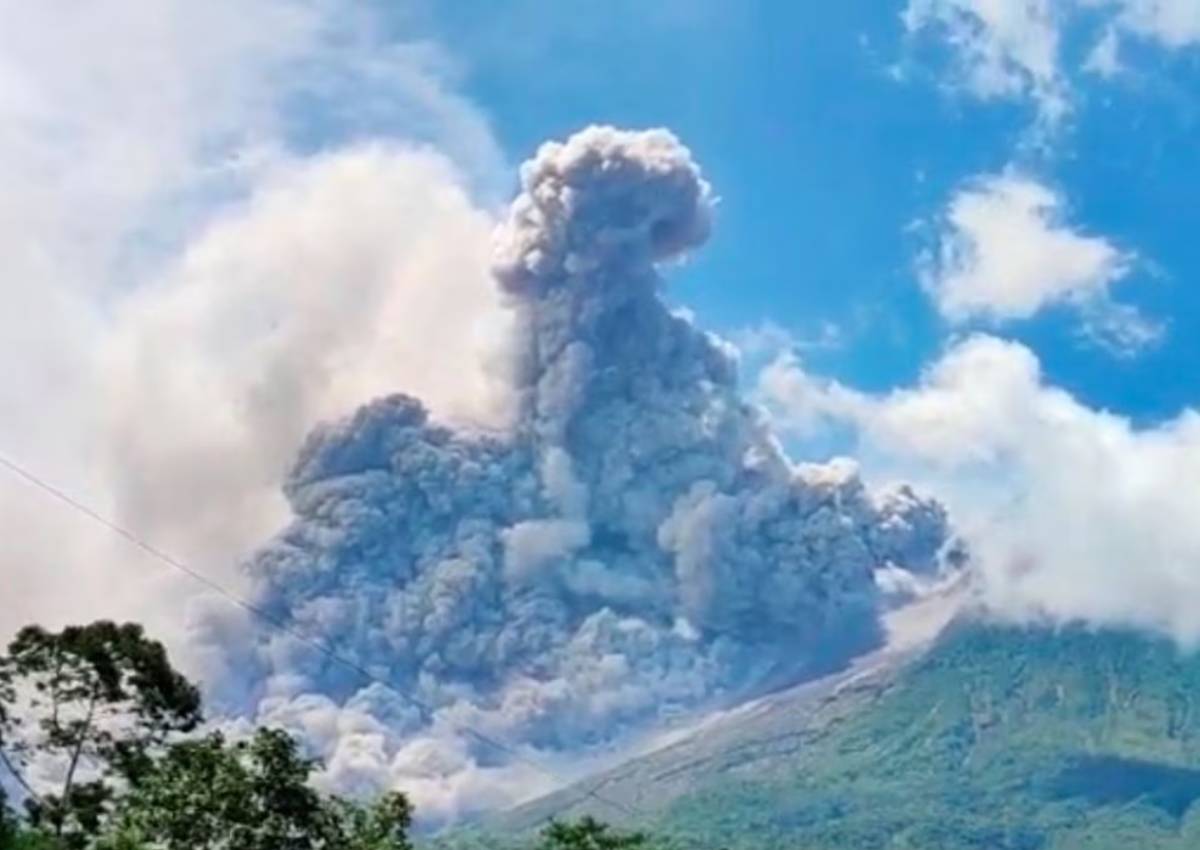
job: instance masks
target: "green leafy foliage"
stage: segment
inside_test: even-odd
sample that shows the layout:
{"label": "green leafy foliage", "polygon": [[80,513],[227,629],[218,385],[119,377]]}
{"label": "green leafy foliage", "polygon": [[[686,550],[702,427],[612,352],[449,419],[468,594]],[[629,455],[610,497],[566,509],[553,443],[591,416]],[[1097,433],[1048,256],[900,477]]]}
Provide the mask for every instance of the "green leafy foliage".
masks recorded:
{"label": "green leafy foliage", "polygon": [[105,850],[119,850],[124,842],[140,842],[164,850],[201,850],[234,847],[244,850],[406,850],[412,813],[406,797],[390,793],[366,807],[319,793],[308,783],[316,763],[300,757],[295,740],[280,730],[263,729],[248,741],[230,744],[220,734],[175,745],[144,774],[123,798],[111,838],[101,845]]}
{"label": "green leafy foliage", "polygon": [[201,721],[199,691],[171,666],[163,645],[147,638],[139,625],[101,621],[52,632],[33,625],[21,630],[0,659],[0,749],[10,773],[23,783],[23,772],[36,755],[62,766],[62,780],[58,792],[29,796],[29,816],[34,825],[47,827],[66,847],[81,847],[99,830],[109,810],[115,781],[128,781],[145,769],[155,748],[163,746],[171,735],[192,730]]}
{"label": "green leafy foliage", "polygon": [[[100,622],[53,633],[33,626],[22,630],[0,659],[0,748],[5,768],[28,794],[25,817],[19,818],[0,800],[0,850],[408,850],[412,811],[406,796],[391,792],[366,805],[317,792],[309,782],[317,763],[302,756],[295,741],[284,731],[262,728],[249,740],[230,742],[219,734],[191,737],[201,719],[198,690],[172,668],[162,645],[146,638],[139,626]],[[62,767],[61,793],[39,795],[24,779],[24,768],[40,757]]]}
{"label": "green leafy foliage", "polygon": [[507,834],[473,828],[464,828],[447,832],[427,839],[419,845],[422,850],[681,850],[693,845],[683,844],[641,831],[626,831],[586,815],[576,819],[554,820],[535,834]]}
{"label": "green leafy foliage", "polygon": [[[61,846],[53,836],[40,831],[13,826],[7,833],[0,833],[0,850],[60,850]],[[129,848],[129,850],[144,850],[141,848]]]}
{"label": "green leafy foliage", "polygon": [[542,833],[538,850],[639,850],[647,847],[648,837],[642,832],[620,832],[589,816],[585,816],[577,821],[571,822],[554,821]]}

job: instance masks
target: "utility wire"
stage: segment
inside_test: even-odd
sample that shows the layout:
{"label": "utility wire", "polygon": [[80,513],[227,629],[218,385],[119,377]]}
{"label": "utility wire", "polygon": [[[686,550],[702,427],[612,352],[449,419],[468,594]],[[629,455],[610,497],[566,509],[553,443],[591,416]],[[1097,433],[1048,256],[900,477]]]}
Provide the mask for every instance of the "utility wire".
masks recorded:
{"label": "utility wire", "polygon": [[[109,519],[4,455],[0,453],[0,466],[39,490],[102,526],[158,561],[185,574],[200,584],[277,630],[287,635],[356,673],[369,682],[384,687],[430,716],[435,712],[434,708],[408,693],[402,687],[375,674],[340,652],[330,643],[307,636],[281,618],[235,594],[216,581],[146,541],[143,537]],[[504,742],[462,723],[454,723],[456,729],[507,755],[566,787],[570,781]],[[647,814],[631,806],[604,796],[590,788],[584,788],[584,795],[633,817]],[[17,775],[18,781],[25,785],[23,778]]]}
{"label": "utility wire", "polygon": [[0,762],[6,770],[29,796],[39,805],[43,802],[41,797],[38,793],[26,779],[21,771],[16,765],[2,746],[0,746]]}

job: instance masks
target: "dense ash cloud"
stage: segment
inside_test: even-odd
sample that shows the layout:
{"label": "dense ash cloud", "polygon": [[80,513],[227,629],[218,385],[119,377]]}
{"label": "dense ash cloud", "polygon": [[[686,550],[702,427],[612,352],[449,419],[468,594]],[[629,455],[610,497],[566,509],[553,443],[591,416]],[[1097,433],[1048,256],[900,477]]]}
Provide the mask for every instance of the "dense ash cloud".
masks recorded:
{"label": "dense ash cloud", "polygon": [[630,132],[594,126],[559,144],[545,144],[521,170],[522,190],[497,230],[494,275],[516,327],[499,367],[509,375],[516,412],[512,425],[497,434],[449,428],[433,421],[421,401],[403,394],[380,398],[309,436],[284,487],[295,521],[250,563],[264,605],[303,632],[331,643],[435,710],[428,714],[283,635],[268,640],[246,663],[258,716],[300,729],[327,760],[328,781],[348,790],[398,784],[435,818],[504,803],[539,789],[528,765],[462,731],[468,725],[551,763],[559,753],[597,753],[653,722],[824,667],[877,642],[883,597],[876,571],[928,574],[941,569],[948,533],[945,511],[906,489],[875,495],[861,483],[852,464],[796,465],[788,459],[756,410],[739,397],[735,351],[663,304],[660,270],[706,240],[712,219],[712,194],[686,148],[666,131]]}

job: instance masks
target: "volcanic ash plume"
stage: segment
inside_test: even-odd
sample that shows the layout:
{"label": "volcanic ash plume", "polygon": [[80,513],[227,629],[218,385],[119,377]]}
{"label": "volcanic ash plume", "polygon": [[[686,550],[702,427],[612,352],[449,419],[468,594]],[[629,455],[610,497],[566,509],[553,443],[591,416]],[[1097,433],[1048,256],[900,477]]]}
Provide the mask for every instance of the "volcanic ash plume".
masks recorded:
{"label": "volcanic ash plume", "polygon": [[687,150],[668,131],[628,132],[594,126],[559,144],[547,144],[521,169],[522,191],[497,231],[494,274],[517,320],[508,362],[518,412],[513,427],[500,435],[458,431],[433,423],[419,400],[399,395],[372,401],[348,419],[316,430],[304,447],[284,488],[296,519],[252,564],[266,607],[431,708],[421,709],[292,639],[279,635],[259,649],[258,715],[302,731],[326,760],[329,781],[346,790],[392,785],[407,789],[427,811],[446,817],[536,791],[528,764],[464,731],[469,726],[540,759],[595,751],[652,722],[835,663],[879,640],[877,570],[929,573],[940,569],[948,525],[942,508],[903,489],[879,497],[866,490],[850,464],[793,465],[738,390],[731,348],[663,305],[659,269],[705,241],[711,224],[711,193]]}

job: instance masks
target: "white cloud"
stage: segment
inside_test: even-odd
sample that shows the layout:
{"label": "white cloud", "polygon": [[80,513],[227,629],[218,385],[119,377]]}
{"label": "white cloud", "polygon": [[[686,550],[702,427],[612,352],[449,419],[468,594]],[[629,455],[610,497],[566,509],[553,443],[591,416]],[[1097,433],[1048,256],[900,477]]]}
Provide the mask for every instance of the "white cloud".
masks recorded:
{"label": "white cloud", "polygon": [[1200,638],[1200,530],[1194,519],[1200,488],[1200,412],[1191,409],[1152,427],[1136,427],[1126,418],[1089,407],[1044,380],[1037,357],[1024,346],[988,336],[976,336],[957,343],[926,371],[917,386],[882,395],[864,394],[805,375],[796,362],[778,364],[760,390],[780,423],[795,421],[810,430],[815,416],[856,427],[865,470],[878,477],[899,476],[918,482],[944,500],[972,547],[985,601],[996,611],[1021,619],[1048,617],[1060,621],[1080,619],[1093,624],[1126,625],[1160,631],[1193,646]]}
{"label": "white cloud", "polygon": [[1134,308],[1110,302],[1109,287],[1127,275],[1135,258],[1103,237],[1079,233],[1066,222],[1065,202],[1054,190],[1031,178],[1013,172],[983,177],[955,194],[937,223],[932,246],[922,254],[918,264],[922,282],[942,316],[956,324],[978,319],[996,321],[1028,319],[1049,306],[1071,303],[1083,312],[1089,337],[1128,353],[1158,340],[1162,328],[1140,316]]}
{"label": "white cloud", "polygon": [[1120,46],[1120,41],[1115,27],[1110,26],[1093,46],[1084,61],[1083,70],[1107,79],[1114,77],[1121,73],[1124,69],[1119,56]]}
{"label": "white cloud", "polygon": [[742,356],[757,357],[782,350],[805,351],[825,351],[839,349],[846,345],[847,329],[827,320],[816,324],[811,332],[807,333],[784,327],[769,320],[737,330],[731,339]]}
{"label": "white cloud", "polygon": [[1145,316],[1136,308],[1130,305],[1118,303],[1106,298],[1102,298],[1083,305],[1078,335],[1085,342],[1100,348],[1117,357],[1127,359],[1136,356],[1160,343],[1167,334],[1167,323]]}
{"label": "white cloud", "polygon": [[910,36],[933,36],[944,41],[957,63],[951,85],[981,100],[1029,100],[1036,106],[1041,130],[1054,130],[1074,109],[1073,68],[1069,67],[1062,47],[1074,25],[1083,20],[1085,13],[1100,13],[1105,33],[1083,60],[1081,70],[1110,78],[1120,70],[1119,49],[1122,38],[1144,39],[1172,51],[1200,44],[1200,5],[1193,0],[909,0],[901,18]]}
{"label": "white cloud", "polygon": [[[365,13],[321,0],[214,0],[204,3],[100,0],[66,11],[54,4],[0,1],[0,255],[6,308],[0,320],[0,450],[205,571],[231,579],[235,559],[281,514],[267,485],[313,420],[340,412],[374,392],[411,385],[444,413],[479,413],[454,406],[459,390],[474,397],[484,378],[453,357],[433,356],[439,344],[469,351],[476,340],[475,318],[493,307],[485,269],[490,215],[473,204],[467,186],[490,190],[507,172],[483,115],[451,89],[452,65],[433,43],[388,39]],[[195,587],[8,475],[0,476],[0,530],[5,540],[0,635],[25,622],[135,615],[170,637],[178,634]],[[455,162],[414,147],[436,142]],[[407,140],[407,146],[370,144],[376,136]]]}
{"label": "white cloud", "polygon": [[955,195],[949,203],[935,247],[923,257],[923,279],[943,316],[955,322],[977,317],[1000,319],[1027,319],[1049,304],[1103,292],[1109,284],[1125,275],[1131,259],[1103,238],[1079,234],[1063,223],[1063,200],[1053,190],[1030,178],[1011,174],[985,177]]}
{"label": "white cloud", "polygon": [[929,30],[938,31],[956,54],[958,65],[956,83],[974,96],[986,100],[1030,97],[1036,102],[1042,119],[1051,126],[1064,118],[1069,109],[1068,85],[1059,68],[1059,29],[1052,0],[910,0],[903,15],[904,24],[910,35]]}
{"label": "white cloud", "polygon": [[853,419],[860,406],[860,398],[858,394],[836,382],[824,379],[807,371],[798,357],[792,351],[783,351],[760,371],[757,377],[757,392],[769,405],[784,430],[792,437],[810,438],[818,435],[829,428],[830,424]]}
{"label": "white cloud", "polygon": [[1175,49],[1193,46],[1200,42],[1200,5],[1193,0],[1080,0],[1081,5],[1106,9],[1115,14],[1115,24],[1131,35],[1154,40],[1168,48]]}
{"label": "white cloud", "polygon": [[500,398],[479,368],[489,337],[488,319],[501,323],[499,300],[487,270],[492,219],[472,204],[451,164],[432,154],[375,145],[288,164],[264,180],[244,205],[229,211],[193,239],[176,266],[121,304],[102,349],[100,386],[106,402],[99,429],[116,512],[189,553],[232,561],[280,527],[286,516],[279,486],[304,436],[315,423],[344,415],[363,401],[400,389],[421,394],[439,415],[488,422],[502,414]]}

